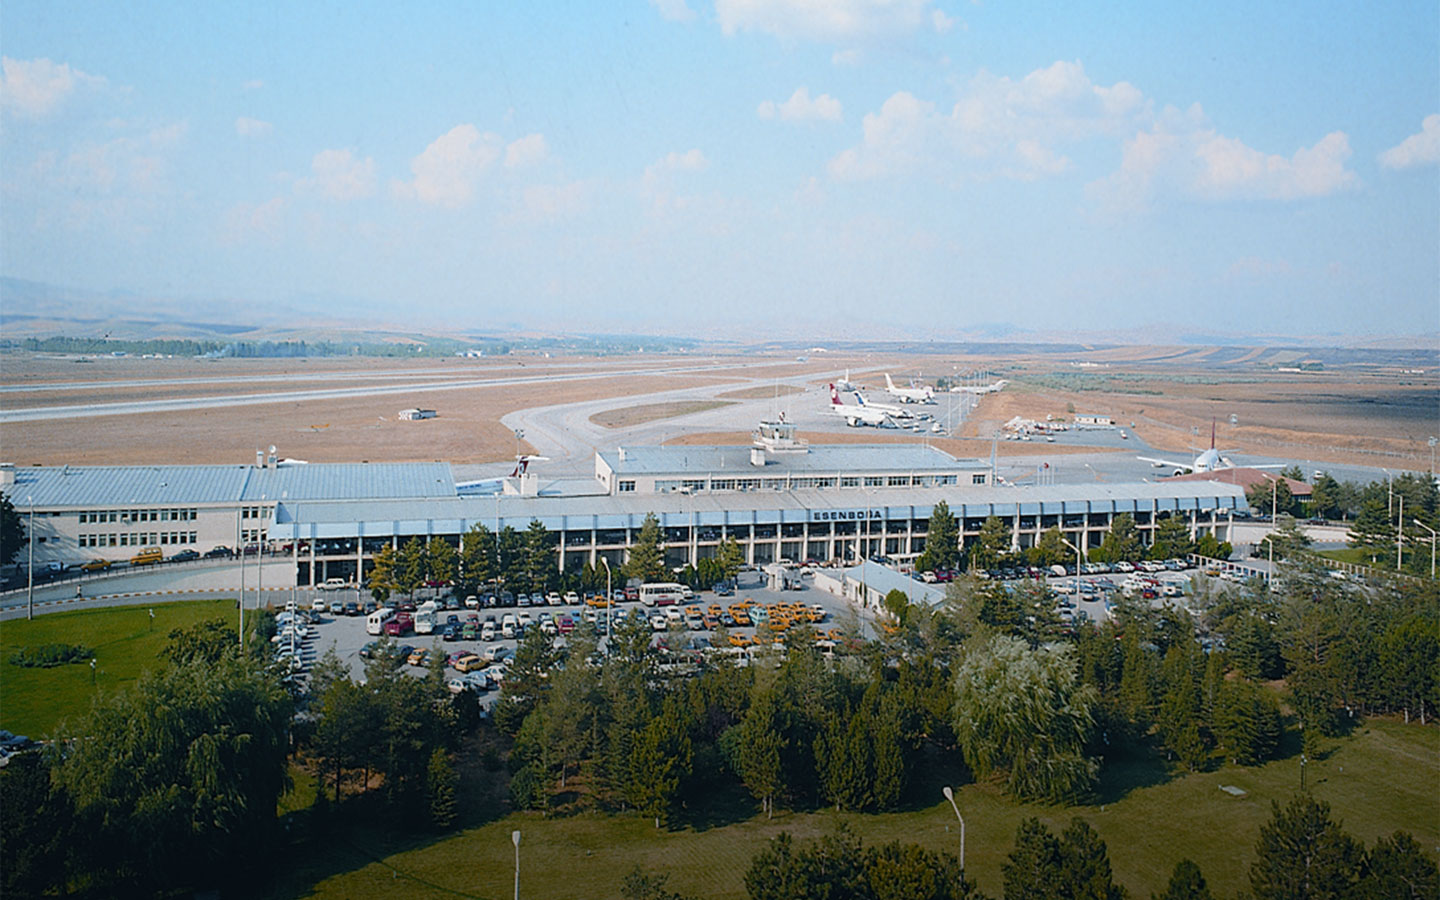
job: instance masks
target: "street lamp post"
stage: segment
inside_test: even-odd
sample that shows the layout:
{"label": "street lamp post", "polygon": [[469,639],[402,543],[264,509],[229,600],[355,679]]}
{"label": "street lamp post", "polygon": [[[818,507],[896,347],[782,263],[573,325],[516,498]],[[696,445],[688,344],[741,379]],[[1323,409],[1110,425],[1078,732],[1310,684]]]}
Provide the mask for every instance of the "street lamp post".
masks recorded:
{"label": "street lamp post", "polygon": [[959,858],[962,876],[965,868],[965,823],[954,798],[954,793],[950,786],[946,785],[943,789],[943,793],[945,797],[950,803],[960,823],[960,853]]}
{"label": "street lamp post", "polygon": [[518,830],[514,830],[511,837],[515,850],[515,868],[514,899],[518,900],[519,896],[519,849],[521,841],[521,832]]}
{"label": "street lamp post", "polygon": [[613,641],[611,611],[614,601],[613,597],[611,568],[606,557],[600,554],[599,559],[604,566],[607,574],[605,599],[606,621],[606,656],[610,656],[610,651]]}
{"label": "street lamp post", "polygon": [[1403,493],[1399,496],[1398,507],[1399,512],[1397,520],[1397,546],[1396,567],[1397,573],[1401,571],[1402,565],[1403,531],[1403,510],[1404,496]]}
{"label": "street lamp post", "polygon": [[28,549],[27,578],[27,620],[33,620],[33,598],[34,576],[33,564],[34,538],[34,507],[33,496],[26,496],[29,507],[29,520],[27,530]]}
{"label": "street lamp post", "polygon": [[1065,545],[1076,552],[1075,594],[1077,606],[1081,595],[1081,582],[1080,578],[1082,565],[1082,553],[1078,546],[1070,542],[1062,537],[1061,540]]}
{"label": "street lamp post", "polygon": [[1431,541],[1432,548],[1430,574],[1433,580],[1436,574],[1436,545],[1437,531],[1429,526],[1421,522],[1417,519],[1412,518],[1412,522],[1428,531],[1431,536]]}

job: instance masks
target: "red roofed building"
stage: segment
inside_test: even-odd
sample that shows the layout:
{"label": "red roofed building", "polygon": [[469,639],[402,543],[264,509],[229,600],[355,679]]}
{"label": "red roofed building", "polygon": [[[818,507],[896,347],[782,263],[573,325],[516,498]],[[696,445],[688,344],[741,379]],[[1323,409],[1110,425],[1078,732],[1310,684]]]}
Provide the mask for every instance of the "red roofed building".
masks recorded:
{"label": "red roofed building", "polygon": [[1302,501],[1309,501],[1312,495],[1312,486],[1305,482],[1270,473],[1259,469],[1246,467],[1234,467],[1207,472],[1200,472],[1163,479],[1165,482],[1186,481],[1213,481],[1240,486],[1248,492],[1257,484],[1264,484],[1268,489],[1273,479],[1279,478],[1283,479],[1296,499]]}

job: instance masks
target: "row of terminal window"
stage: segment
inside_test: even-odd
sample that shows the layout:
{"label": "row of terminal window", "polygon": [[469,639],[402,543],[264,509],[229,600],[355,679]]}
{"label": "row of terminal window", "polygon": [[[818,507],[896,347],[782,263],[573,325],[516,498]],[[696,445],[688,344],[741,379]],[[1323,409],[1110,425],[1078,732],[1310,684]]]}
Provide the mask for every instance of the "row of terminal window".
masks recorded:
{"label": "row of terminal window", "polygon": [[119,547],[131,546],[135,547],[195,544],[197,540],[197,532],[162,532],[160,533],[82,534],[78,535],[78,546],[82,548]]}
{"label": "row of terminal window", "polygon": [[92,511],[82,511],[78,514],[80,524],[157,522],[168,521],[195,521],[198,517],[198,510],[193,508],[176,508],[159,509],[112,510]]}
{"label": "row of terminal window", "polygon": [[[892,475],[886,476],[793,477],[788,479],[726,478],[714,478],[709,481],[709,491],[783,490],[841,488],[877,487],[943,486],[957,484],[957,477],[953,475],[926,476]],[[661,493],[679,490],[696,491],[706,490],[706,481],[702,479],[660,480],[655,483],[656,491]],[[621,480],[618,485],[619,493],[635,492],[635,481]],[[972,484],[986,484],[986,474],[972,474]]]}

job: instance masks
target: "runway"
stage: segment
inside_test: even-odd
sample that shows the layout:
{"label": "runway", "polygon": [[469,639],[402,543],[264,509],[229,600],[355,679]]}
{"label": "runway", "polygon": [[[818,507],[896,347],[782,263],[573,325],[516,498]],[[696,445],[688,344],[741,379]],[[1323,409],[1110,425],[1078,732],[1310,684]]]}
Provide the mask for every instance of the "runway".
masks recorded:
{"label": "runway", "polygon": [[231,407],[332,399],[473,389],[490,389],[519,385],[641,376],[658,376],[734,370],[773,363],[719,363],[710,365],[636,368],[611,371],[558,374],[550,373],[490,379],[459,379],[425,383],[379,384],[354,387],[257,393],[249,394],[42,407],[0,411],[0,424],[185,410]]}

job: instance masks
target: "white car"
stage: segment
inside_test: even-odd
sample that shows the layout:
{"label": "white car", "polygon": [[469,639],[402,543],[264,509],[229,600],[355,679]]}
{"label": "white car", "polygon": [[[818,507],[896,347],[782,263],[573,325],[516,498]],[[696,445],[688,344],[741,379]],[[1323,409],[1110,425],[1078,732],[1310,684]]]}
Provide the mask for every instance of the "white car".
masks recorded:
{"label": "white car", "polygon": [[349,583],[341,578],[333,577],[327,579],[317,587],[321,590],[329,591],[334,590],[341,590],[350,587]]}
{"label": "white car", "polygon": [[322,598],[316,598],[311,605],[311,609],[313,612],[324,613],[329,611],[329,604]]}
{"label": "white car", "polygon": [[581,600],[577,592],[573,591],[565,592],[564,599],[564,603],[567,605],[580,605]]}
{"label": "white car", "polygon": [[650,618],[650,624],[653,631],[666,631],[669,627],[669,622],[665,615],[655,615]]}
{"label": "white car", "polygon": [[479,601],[477,595],[468,595],[463,602],[465,606],[470,609],[478,609],[479,605]]}
{"label": "white car", "polygon": [[546,602],[551,606],[558,606],[563,605],[563,599],[559,593],[551,590],[546,596]]}

